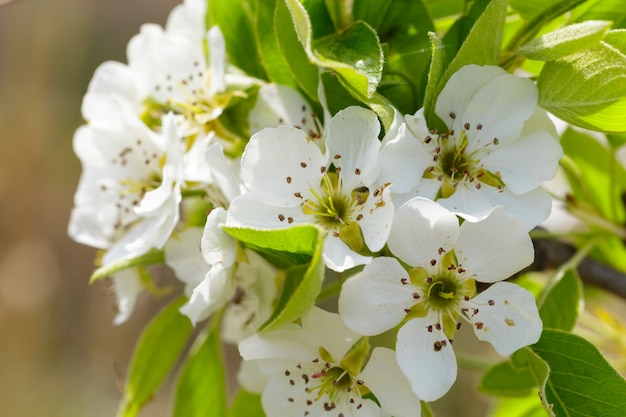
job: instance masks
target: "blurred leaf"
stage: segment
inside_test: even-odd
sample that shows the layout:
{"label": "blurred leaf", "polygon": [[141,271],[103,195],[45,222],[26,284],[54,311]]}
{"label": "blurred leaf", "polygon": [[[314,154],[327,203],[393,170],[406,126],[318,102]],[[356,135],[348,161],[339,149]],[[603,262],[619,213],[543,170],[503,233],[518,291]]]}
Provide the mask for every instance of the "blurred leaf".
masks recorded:
{"label": "blurred leaf", "polygon": [[580,337],[563,331],[545,329],[538,343],[532,346],[532,350],[548,364],[550,369],[549,376],[544,388],[545,392],[543,399],[546,405],[551,407],[556,416],[588,416],[621,417],[626,415],[626,381],[602,356],[598,350],[591,343]]}
{"label": "blurred leaf", "polygon": [[606,43],[612,46],[620,51],[621,53],[626,54],[626,29],[621,29],[617,30],[612,30],[607,33],[603,40]]}
{"label": "blurred leaf", "polygon": [[539,312],[545,328],[557,329],[565,331],[571,331],[576,323],[579,314],[583,307],[583,301],[582,284],[580,278],[575,270],[570,269],[561,272],[544,292],[541,296],[539,302]]}
{"label": "blurred leaf", "polygon": [[118,417],[132,417],[137,416],[140,410],[153,396],[178,359],[190,336],[192,329],[191,321],[179,312],[179,308],[186,302],[186,298],[182,297],[172,302],[157,314],[147,326],[142,333],[137,344],[130,364],[123,398],[118,411]]}
{"label": "blurred leaf", "polygon": [[254,36],[252,31],[254,18],[251,4],[246,0],[213,0],[208,3],[208,8],[209,26],[218,25],[224,36],[228,57],[232,63],[243,70],[250,75],[262,79],[267,79],[258,54]]}
{"label": "blurred leaf", "polygon": [[495,409],[490,417],[546,417],[546,413],[541,403],[539,398],[535,392],[534,392],[526,397],[518,398],[502,398],[497,401]]}
{"label": "blurred leaf", "polygon": [[[476,20],[463,43],[457,53],[447,67],[437,86],[432,91],[434,92],[429,97],[438,96],[441,91],[451,76],[462,67],[469,64],[484,65],[493,65],[497,64],[500,49],[502,32],[507,11],[507,4],[506,0],[491,0],[481,15]],[[430,108],[425,108],[425,115],[428,125],[432,126],[436,124],[436,116],[434,112],[434,102],[425,104],[430,104]]]}
{"label": "blurred leaf", "polygon": [[622,133],[624,134],[607,134],[607,139],[610,145],[615,149],[620,147],[626,144],[626,133]]}
{"label": "blurred leaf", "polygon": [[626,10],[623,0],[588,0],[572,12],[572,21],[579,22],[590,20],[609,20],[614,21],[613,28],[626,28]]}
{"label": "blurred leaf", "polygon": [[220,339],[219,324],[220,318],[218,314],[213,320],[211,327],[197,338],[188,356],[178,379],[174,401],[173,417],[222,417],[226,414],[227,404],[227,384]]}
{"label": "blurred leaf", "polygon": [[626,56],[614,48],[605,43],[601,43],[595,47],[559,60],[546,63],[538,79],[539,97],[539,104],[544,108],[564,120],[572,124],[589,129],[610,132],[621,132],[626,131],[626,78]]}
{"label": "blurred leaf", "polygon": [[509,0],[510,6],[526,20],[530,20],[535,17],[541,14],[551,7],[563,2],[562,0]]}
{"label": "blurred leaf", "polygon": [[286,61],[289,67],[292,77],[305,94],[314,101],[318,101],[317,92],[319,76],[318,67],[309,61],[307,54],[299,40],[290,12],[284,0],[277,0],[273,28],[283,57]]}
{"label": "blurred leaf", "polygon": [[119,271],[130,268],[135,267],[162,264],[165,262],[164,252],[161,250],[153,249],[147,253],[131,259],[123,259],[103,266],[95,270],[90,278],[89,282],[90,284],[103,278],[105,278]]}
{"label": "blurred leaf", "polygon": [[596,207],[599,213],[616,224],[623,224],[625,217],[624,207],[621,203],[621,195],[626,186],[626,169],[616,160],[613,151],[588,134],[570,128],[562,134],[561,143],[565,154],[575,164],[564,163],[563,166],[576,200],[574,204],[592,205]]}
{"label": "blurred leaf", "polygon": [[236,239],[246,244],[248,247],[261,253],[269,255],[277,260],[281,260],[286,263],[281,267],[296,265],[308,264],[315,253],[321,233],[319,229],[311,225],[299,225],[288,228],[265,230],[231,227],[224,227],[224,231]]}
{"label": "blurred leaf", "polygon": [[337,112],[350,106],[358,105],[362,104],[343,87],[338,77],[335,73],[327,72],[322,72],[320,76],[326,99],[329,113],[332,115],[336,114]]}
{"label": "blurred leaf", "polygon": [[323,233],[317,233],[317,238],[315,242],[314,251],[310,264],[293,267],[287,271],[281,296],[275,309],[270,318],[261,326],[261,330],[267,331],[276,329],[286,324],[294,321],[311,308],[321,290],[322,284],[324,277],[324,263],[322,255],[324,237]]}
{"label": "blurred leaf", "polygon": [[262,407],[260,394],[256,394],[240,389],[237,393],[228,414],[228,417],[265,417]]}
{"label": "blurred leaf", "polygon": [[535,379],[527,366],[516,367],[512,360],[507,360],[495,365],[486,371],[482,378],[478,387],[481,392],[486,394],[500,396],[528,396],[537,386]]}
{"label": "blurred leaf", "polygon": [[276,2],[281,0],[256,0],[256,10],[254,24],[254,32],[257,48],[261,62],[270,81],[278,84],[287,85],[293,88],[297,87],[290,70],[287,62],[281,53],[275,31],[267,28],[274,28],[274,23],[276,6]]}
{"label": "blurred leaf", "polygon": [[550,32],[523,45],[519,49],[519,54],[523,55],[530,59],[536,60],[549,61],[556,60],[596,45],[600,42],[611,25],[611,21],[586,21],[578,24],[574,24],[558,30]]}

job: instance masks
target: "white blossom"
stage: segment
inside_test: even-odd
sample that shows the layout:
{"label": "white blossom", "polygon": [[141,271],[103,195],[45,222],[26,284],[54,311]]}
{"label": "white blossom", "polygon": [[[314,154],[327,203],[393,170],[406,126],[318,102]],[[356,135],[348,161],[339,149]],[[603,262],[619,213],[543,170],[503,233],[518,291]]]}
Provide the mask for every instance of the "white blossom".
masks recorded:
{"label": "white blossom", "polygon": [[[371,261],[363,271],[345,282],[340,295],[339,310],[342,317],[351,329],[365,335],[376,335],[401,324],[397,335],[396,350],[399,364],[417,394],[426,401],[433,401],[445,394],[456,378],[457,367],[451,343],[453,334],[461,325],[461,318],[470,323],[478,338],[490,342],[499,354],[509,355],[519,348],[536,342],[540,336],[542,327],[533,295],[515,284],[502,281],[532,262],[534,253],[532,243],[523,226],[498,208],[482,221],[474,223],[466,221],[459,226],[458,218],[446,209],[429,200],[418,197],[402,205],[397,211],[388,243],[391,252],[410,267],[408,273],[396,258],[380,257]],[[494,284],[476,295],[476,282]]]}
{"label": "white blossom", "polygon": [[549,216],[550,197],[540,186],[555,175],[562,152],[554,126],[543,110],[537,108],[537,89],[533,82],[507,73],[499,67],[467,65],[452,76],[437,99],[435,113],[447,126],[447,131],[430,130],[425,121],[422,109],[412,116],[407,116],[398,136],[387,143],[381,152],[381,169],[393,184],[394,201],[405,201],[417,195],[437,200],[440,204],[472,221],[481,220],[500,204],[530,229]]}

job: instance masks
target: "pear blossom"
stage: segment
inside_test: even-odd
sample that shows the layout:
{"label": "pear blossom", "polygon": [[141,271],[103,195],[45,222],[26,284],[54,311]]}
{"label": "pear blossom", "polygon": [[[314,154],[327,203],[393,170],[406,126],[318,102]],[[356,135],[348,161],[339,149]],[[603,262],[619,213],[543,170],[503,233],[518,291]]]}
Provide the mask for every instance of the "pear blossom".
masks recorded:
{"label": "pear blossom", "polygon": [[371,252],[382,249],[388,235],[393,214],[393,208],[389,195],[389,183],[378,180],[378,156],[380,145],[378,138],[380,126],[376,115],[369,110],[358,107],[350,107],[339,112],[329,121],[326,131],[326,152],[322,152],[303,130],[288,126],[264,129],[254,135],[245,149],[241,163],[241,174],[244,185],[250,191],[235,198],[230,205],[226,225],[231,226],[265,229],[284,228],[299,224],[316,224],[327,232],[324,244],[323,255],[327,266],[338,272],[367,262],[370,258],[360,253],[366,245]]}
{"label": "pear blossom", "polygon": [[469,65],[462,68],[452,76],[438,97],[434,112],[448,126],[446,131],[438,132],[427,127],[422,108],[413,115],[407,115],[397,137],[385,144],[381,152],[381,169],[393,184],[392,191],[395,201],[403,202],[418,195],[437,200],[440,204],[472,221],[483,219],[497,206],[504,205],[505,211],[517,217],[529,230],[547,217],[550,209],[550,196],[540,186],[555,175],[562,152],[555,129],[545,112],[537,107],[537,89],[533,82],[507,73],[499,67]]}
{"label": "pear blossom", "polygon": [[[266,415],[277,417],[307,416],[311,417],[334,416],[348,417],[392,415],[399,417],[420,416],[420,399],[412,392],[408,382],[400,370],[392,350],[379,347],[373,350],[367,363],[363,366],[369,349],[366,339],[346,328],[338,315],[313,307],[302,319],[302,326],[291,324],[276,330],[254,335],[240,342],[239,350],[244,360],[244,364],[258,362],[258,368],[262,374],[254,380],[249,372],[245,376],[249,379],[244,383],[248,387],[262,387],[262,404]],[[375,396],[379,404],[364,395],[369,392]]]}
{"label": "pear blossom", "polygon": [[[409,267],[408,272],[396,258],[380,257],[373,260],[361,272],[344,283],[339,300],[339,311],[346,324],[353,330],[365,335],[377,335],[400,324],[396,344],[398,363],[417,394],[425,401],[433,401],[445,394],[456,379],[457,366],[451,342],[455,331],[461,327],[461,318],[470,323],[478,338],[490,343],[500,355],[508,355],[522,347],[536,342],[541,334],[542,326],[533,295],[515,284],[502,281],[532,262],[534,254],[532,243],[524,227],[509,216],[501,209],[496,209],[482,221],[473,223],[466,221],[460,225],[457,216],[433,201],[418,197],[406,203],[397,210],[388,243],[390,251]],[[493,284],[479,294],[476,290],[476,282]]]}

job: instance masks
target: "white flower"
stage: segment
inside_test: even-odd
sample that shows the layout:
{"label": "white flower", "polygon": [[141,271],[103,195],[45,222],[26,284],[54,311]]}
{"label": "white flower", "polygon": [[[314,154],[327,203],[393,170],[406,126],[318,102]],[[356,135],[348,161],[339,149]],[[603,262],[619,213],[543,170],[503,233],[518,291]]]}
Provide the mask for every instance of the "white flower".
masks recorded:
{"label": "white flower", "polygon": [[112,275],[112,281],[113,289],[117,303],[118,313],[114,319],[113,324],[115,325],[119,325],[125,322],[131,315],[134,309],[138,296],[143,292],[144,288],[141,282],[140,276],[136,268],[131,268],[120,271]]}
{"label": "white flower", "polygon": [[[399,369],[392,350],[375,347],[365,367],[363,363],[368,349],[360,351],[364,341],[359,335],[346,328],[339,316],[314,307],[309,313],[302,317],[302,326],[289,325],[277,330],[251,336],[240,343],[239,350],[245,361],[259,361],[260,369],[268,378],[262,393],[262,404],[267,415],[274,417],[288,417],[299,416],[320,417],[324,416],[379,417],[382,412],[399,417],[420,416],[420,400],[412,393],[407,380]],[[362,396],[369,391],[373,392],[381,406],[371,399]],[[247,386],[260,385],[249,379]]]}
{"label": "white flower", "polygon": [[323,252],[326,265],[338,272],[366,262],[370,259],[358,253],[364,242],[371,251],[380,250],[385,244],[393,214],[393,209],[389,196],[388,184],[378,181],[378,156],[380,145],[378,138],[380,126],[376,115],[369,110],[357,107],[350,107],[336,114],[329,122],[326,135],[326,153],[322,153],[316,144],[312,142],[302,130],[286,126],[262,130],[253,136],[247,146],[242,159],[241,174],[244,184],[250,191],[234,199],[228,211],[227,225],[262,229],[283,228],[298,224],[317,224],[327,231]]}
{"label": "white flower", "polygon": [[[533,256],[532,242],[522,226],[499,209],[494,211],[485,220],[475,223],[465,222],[460,226],[455,215],[434,202],[418,197],[408,202],[397,210],[388,244],[391,251],[412,269],[407,272],[395,258],[381,257],[370,262],[362,272],[344,283],[339,300],[339,311],[348,326],[361,334],[375,335],[402,324],[397,336],[396,350],[399,364],[418,396],[427,401],[433,401],[445,394],[456,378],[457,367],[451,344],[453,334],[461,326],[460,317],[469,322],[478,338],[490,342],[499,354],[508,355],[522,347],[536,342],[541,334],[542,326],[533,295],[519,286],[506,282],[497,282],[507,278],[532,262]],[[476,296],[476,281],[494,284]]]}
{"label": "white flower", "polygon": [[[543,110],[537,108],[537,89],[531,80],[519,78],[497,67],[469,65],[464,67],[452,76],[438,97],[435,112],[448,127],[446,132],[429,131],[423,116],[423,109],[412,116],[406,116],[406,124],[401,127],[398,137],[386,144],[381,153],[381,169],[393,184],[392,191],[395,201],[404,201],[418,195],[437,200],[440,204],[472,221],[481,220],[500,204],[530,229],[548,216],[550,207],[550,198],[540,185],[554,176],[562,153],[554,127]],[[396,200],[396,194],[406,195]]]}
{"label": "white flower", "polygon": [[180,187],[183,169],[181,144],[172,117],[164,118],[163,133],[159,134],[151,131],[137,119],[125,113],[116,103],[112,102],[109,109],[117,123],[94,123],[80,127],[74,136],[74,149],[83,164],[83,171],[75,198],[75,207],[72,212],[69,227],[69,233],[73,240],[108,251],[102,260],[105,265],[120,259],[139,256],[152,248],[162,248],[179,219]]}

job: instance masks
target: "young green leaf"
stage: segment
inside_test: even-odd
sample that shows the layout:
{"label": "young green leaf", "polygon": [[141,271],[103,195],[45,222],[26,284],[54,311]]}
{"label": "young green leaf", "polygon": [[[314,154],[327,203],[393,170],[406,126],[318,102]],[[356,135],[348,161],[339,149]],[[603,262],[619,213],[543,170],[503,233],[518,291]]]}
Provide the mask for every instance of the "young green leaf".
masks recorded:
{"label": "young green leaf", "polygon": [[519,48],[518,53],[530,59],[545,61],[552,61],[575,53],[591,47],[598,44],[602,39],[613,22],[608,21],[588,21],[571,25],[566,27],[546,34],[527,43]]}
{"label": "young green leaf", "polygon": [[428,80],[425,93],[424,103],[425,113],[430,114],[429,127],[439,129],[437,130],[445,131],[446,127],[445,125],[434,112],[435,107],[439,92],[439,85],[445,69],[444,63],[445,59],[445,55],[441,41],[436,34],[431,32],[429,35],[431,43],[431,62],[428,76]]}
{"label": "young green leaf", "polygon": [[137,344],[130,364],[122,401],[118,413],[118,417],[136,417],[141,409],[153,396],[178,359],[190,336],[192,329],[191,321],[179,312],[179,308],[185,303],[186,299],[182,297],[173,301],[156,315],[143,331]]}
{"label": "young green leaf", "polygon": [[588,20],[608,20],[613,21],[613,28],[626,28],[626,11],[623,0],[589,0],[572,11],[571,21],[578,22],[582,22]]}
{"label": "young green leaf", "polygon": [[234,238],[246,244],[248,247],[261,253],[269,255],[278,261],[283,259],[285,266],[300,265],[309,263],[317,248],[318,241],[321,234],[320,230],[312,225],[299,225],[284,229],[263,230],[233,227],[224,227],[224,230]]}
{"label": "young green leaf", "polygon": [[198,337],[194,343],[178,378],[173,409],[173,417],[222,417],[226,414],[227,404],[227,394],[226,389],[227,385],[219,329],[219,316],[215,316],[210,328]]}
{"label": "young green leaf", "polygon": [[265,417],[262,407],[260,394],[256,394],[240,389],[237,393],[227,416],[230,417]]}
{"label": "young green leaf", "polygon": [[602,356],[598,350],[591,343],[580,337],[566,332],[546,329],[538,343],[532,346],[532,350],[548,364],[550,369],[549,377],[545,385],[543,398],[547,406],[552,407],[555,416],[589,416],[620,417],[626,415],[626,381]]}
{"label": "young green leaf", "polygon": [[319,101],[317,94],[319,72],[317,66],[310,62],[306,52],[303,46],[300,42],[289,10],[284,0],[277,0],[273,28],[282,55],[289,67],[292,77],[305,94],[314,101]]}
{"label": "young green leaf", "polygon": [[267,331],[275,329],[292,322],[308,311],[315,301],[321,290],[322,284],[324,277],[324,263],[322,255],[323,245],[323,234],[319,233],[315,242],[315,250],[309,264],[297,266],[287,270],[281,297],[271,317],[261,326],[261,330]]}
{"label": "young green leaf", "polygon": [[208,9],[209,25],[211,26],[218,25],[223,33],[227,52],[230,61],[250,75],[263,79],[267,79],[258,55],[254,35],[252,30],[254,17],[253,17],[247,0],[213,0],[208,3],[209,11]]}
{"label": "young green leaf", "polygon": [[626,29],[620,29],[616,30],[612,30],[607,33],[603,40],[606,43],[612,46],[620,51],[621,53],[626,54]]}
{"label": "young green leaf", "polygon": [[287,85],[293,88],[297,88],[287,62],[281,52],[276,35],[275,30],[268,30],[268,28],[273,28],[274,24],[276,5],[277,1],[281,2],[283,0],[256,0],[256,10],[253,28],[257,47],[261,62],[270,81],[278,84]]}
{"label": "young green leaf", "polygon": [[101,267],[95,270],[90,278],[89,282],[90,284],[94,282],[107,277],[122,270],[134,267],[154,265],[162,264],[165,262],[164,253],[162,250],[153,249],[145,254],[129,259],[123,259]]}
{"label": "young green leaf", "polygon": [[536,392],[532,392],[531,394],[525,397],[513,398],[502,398],[497,401],[491,417],[546,417],[546,413]]}
{"label": "young green leaf", "polygon": [[541,296],[539,302],[539,311],[543,324],[544,328],[549,328],[570,331],[572,330],[583,307],[583,301],[582,284],[577,272],[571,269],[561,272]]}
{"label": "young green leaf", "polygon": [[481,380],[478,389],[485,394],[500,396],[524,396],[528,395],[535,390],[537,385],[534,377],[527,365],[518,367],[511,360],[507,360],[495,365],[486,371]]}
{"label": "young green leaf", "polygon": [[610,132],[621,132],[626,131],[626,78],[626,55],[606,43],[602,43],[592,48],[556,61],[547,62],[538,78],[539,102],[542,107],[564,120],[572,124],[594,130]]}

